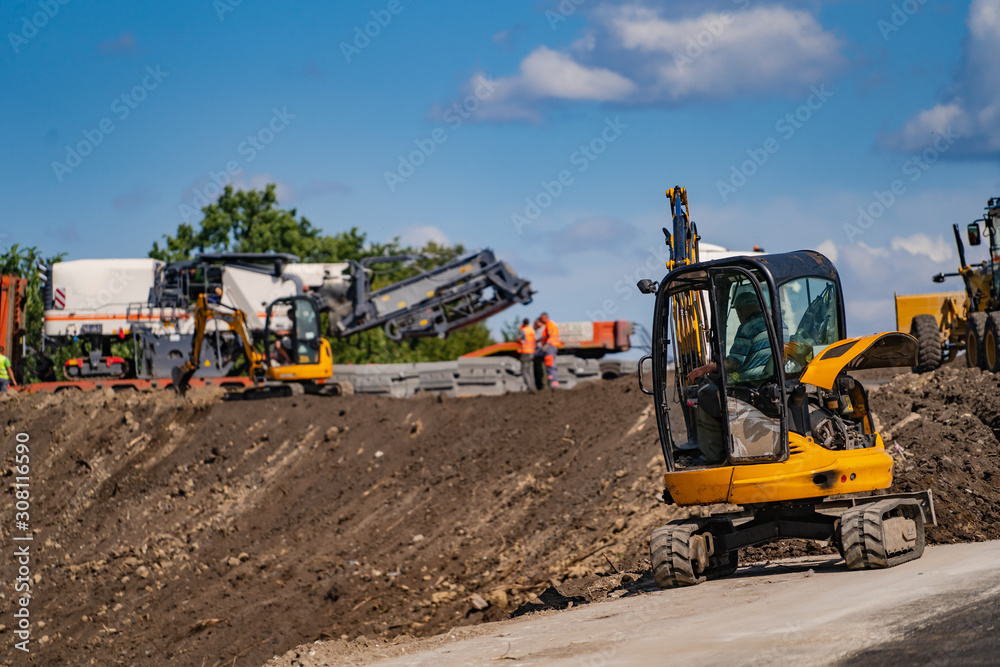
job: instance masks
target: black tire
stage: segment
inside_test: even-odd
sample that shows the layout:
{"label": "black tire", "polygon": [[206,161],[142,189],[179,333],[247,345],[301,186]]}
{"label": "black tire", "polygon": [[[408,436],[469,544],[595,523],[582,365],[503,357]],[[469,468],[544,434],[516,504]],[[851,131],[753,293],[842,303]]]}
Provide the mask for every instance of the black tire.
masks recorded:
{"label": "black tire", "polygon": [[992,372],[1000,372],[1000,312],[993,312],[988,315],[984,338],[984,363],[986,368]]}
{"label": "black tire", "polygon": [[943,353],[940,332],[934,315],[922,314],[914,317],[911,323],[910,334],[916,338],[918,342],[917,364],[912,368],[915,373],[923,373],[935,370],[941,366]]}
{"label": "black tire", "polygon": [[966,351],[967,365],[971,368],[980,368],[985,370],[985,332],[987,320],[987,313],[983,312],[977,312],[970,315],[967,322],[966,345]]}

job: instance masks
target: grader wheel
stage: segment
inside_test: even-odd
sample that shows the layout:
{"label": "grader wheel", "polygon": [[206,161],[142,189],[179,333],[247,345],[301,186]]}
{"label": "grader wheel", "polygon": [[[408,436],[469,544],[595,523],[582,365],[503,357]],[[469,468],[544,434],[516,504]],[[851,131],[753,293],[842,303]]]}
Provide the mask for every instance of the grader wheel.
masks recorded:
{"label": "grader wheel", "polygon": [[914,317],[911,323],[910,334],[916,338],[918,342],[917,364],[913,368],[914,372],[921,373],[935,370],[941,365],[943,352],[941,342],[941,335],[934,315],[922,314]]}
{"label": "grader wheel", "polygon": [[689,519],[674,522],[653,531],[650,543],[651,566],[656,584],[662,588],[696,585],[707,580],[731,575],[737,570],[738,552],[716,553],[715,536],[732,532],[734,528],[730,519]]}
{"label": "grader wheel", "polygon": [[985,359],[985,339],[987,319],[987,313],[983,312],[977,312],[970,315],[967,322],[966,349],[967,364],[971,369],[976,367],[986,370]]}
{"label": "grader wheel", "polygon": [[853,508],[845,512],[841,518],[836,541],[850,570],[888,568],[919,558],[923,553],[925,541],[923,514],[917,501],[909,499],[889,499]]}
{"label": "grader wheel", "polygon": [[984,342],[984,360],[985,368],[995,373],[1000,371],[1000,312],[993,312],[988,315],[985,329]]}

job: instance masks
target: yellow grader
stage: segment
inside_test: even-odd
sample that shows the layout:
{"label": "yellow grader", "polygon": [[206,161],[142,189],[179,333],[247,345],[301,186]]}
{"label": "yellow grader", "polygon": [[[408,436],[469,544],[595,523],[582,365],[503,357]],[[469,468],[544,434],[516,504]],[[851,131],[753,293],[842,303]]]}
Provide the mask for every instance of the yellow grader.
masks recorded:
{"label": "yellow grader", "polygon": [[947,292],[895,296],[897,330],[910,332],[919,342],[917,364],[912,368],[917,372],[927,372],[954,358],[960,350],[965,350],[968,366],[996,372],[1000,371],[1000,260],[1000,240],[997,235],[1000,224],[1000,198],[990,198],[984,217],[967,225],[967,235],[969,246],[979,246],[982,241],[982,225],[987,233],[989,244],[989,258],[978,264],[970,265],[966,262],[965,249],[958,225],[953,225],[960,264],[959,270],[954,273],[939,273],[932,278],[935,283],[943,283],[947,277],[962,277],[966,290]]}

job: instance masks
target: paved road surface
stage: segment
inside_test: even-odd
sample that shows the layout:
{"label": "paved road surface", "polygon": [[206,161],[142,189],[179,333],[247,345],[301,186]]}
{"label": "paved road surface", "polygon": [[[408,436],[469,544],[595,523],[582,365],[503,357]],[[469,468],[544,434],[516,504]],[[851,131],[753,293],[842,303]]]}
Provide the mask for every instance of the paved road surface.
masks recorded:
{"label": "paved road surface", "polygon": [[[999,663],[1000,541],[996,542],[931,547],[919,560],[887,570],[850,572],[834,557],[814,557],[742,569],[733,577],[692,587],[652,593],[462,630],[406,645],[406,653],[375,663],[388,666],[432,665],[436,667],[475,665],[570,665],[574,666],[694,664],[701,665],[794,664],[798,665],[951,663],[990,664]],[[303,666],[361,662],[368,663],[381,649],[366,655],[333,656],[316,644],[312,658],[300,652]],[[922,630],[906,640],[906,632]]]}

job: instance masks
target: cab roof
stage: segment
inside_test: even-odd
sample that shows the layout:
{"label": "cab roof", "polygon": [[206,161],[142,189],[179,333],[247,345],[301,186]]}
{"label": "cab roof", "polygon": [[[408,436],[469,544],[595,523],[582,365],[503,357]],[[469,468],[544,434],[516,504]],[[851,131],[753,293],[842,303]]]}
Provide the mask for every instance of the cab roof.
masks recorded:
{"label": "cab roof", "polygon": [[669,285],[668,294],[695,289],[700,289],[699,284],[707,283],[710,269],[737,267],[748,269],[757,269],[772,279],[775,286],[779,286],[790,280],[802,277],[821,277],[835,282],[840,287],[839,274],[830,260],[820,253],[812,250],[801,250],[792,252],[750,256],[731,257],[679,267],[668,273],[663,280],[663,286]]}

